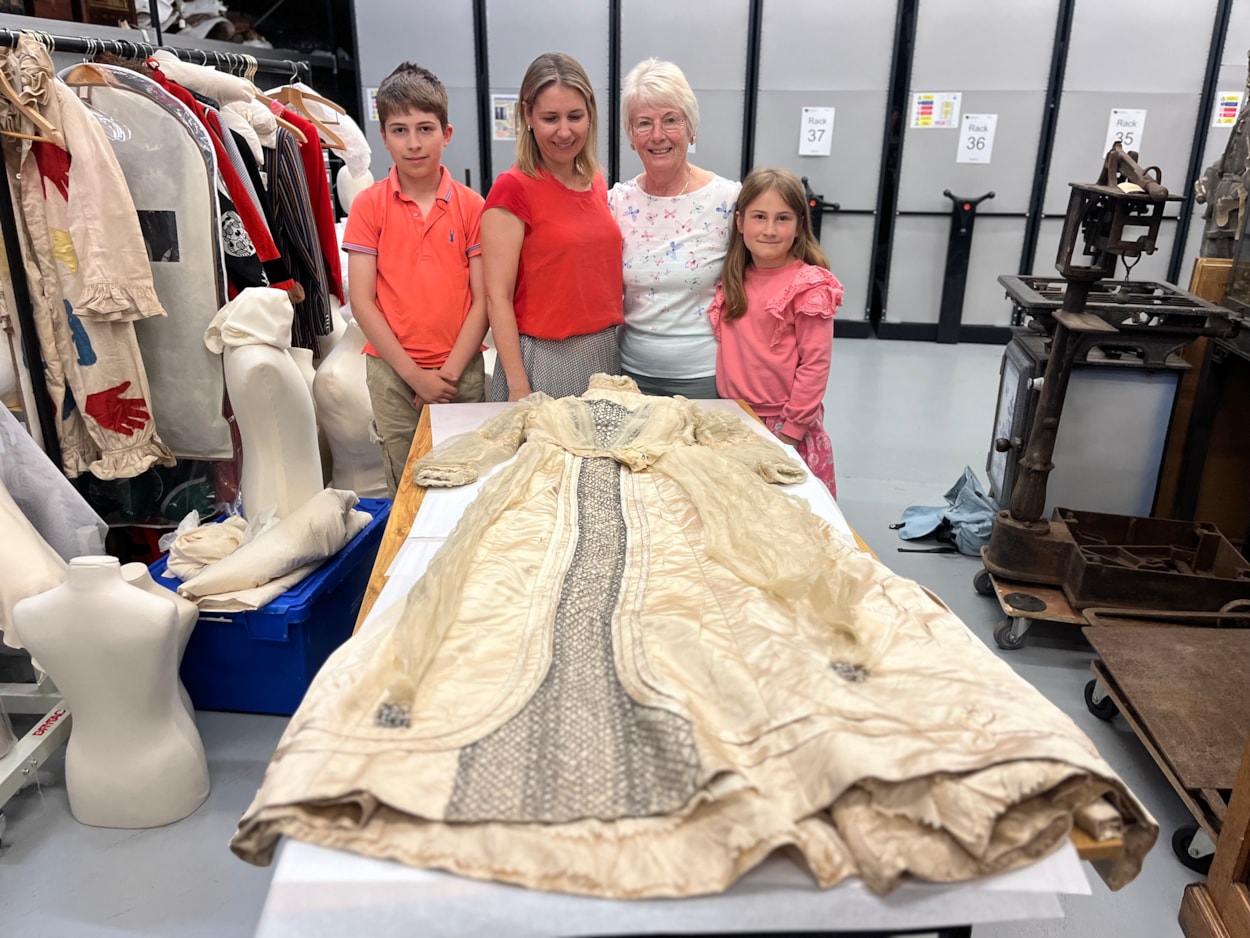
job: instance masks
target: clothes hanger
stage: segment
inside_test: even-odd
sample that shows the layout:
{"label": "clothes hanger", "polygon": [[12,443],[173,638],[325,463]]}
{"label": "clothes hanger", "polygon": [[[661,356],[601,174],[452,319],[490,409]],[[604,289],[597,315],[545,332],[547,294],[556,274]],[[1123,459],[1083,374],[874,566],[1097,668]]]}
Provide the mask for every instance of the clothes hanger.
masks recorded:
{"label": "clothes hanger", "polygon": [[66,74],[64,81],[69,85],[82,86],[117,85],[116,79],[94,63],[85,61],[72,67]]}
{"label": "clothes hanger", "polygon": [[[42,133],[33,135],[17,131],[0,130],[0,135],[21,139],[50,143],[62,149],[66,149],[63,135],[51,122],[34,108],[22,102],[20,95],[11,83],[7,74],[0,68],[0,93],[24,116],[32,122]],[[46,47],[55,48],[51,36],[45,33],[33,33],[38,41]],[[14,35],[6,29],[5,31],[10,37],[10,46],[14,45]]]}
{"label": "clothes hanger", "polygon": [[340,137],[328,127],[327,123],[338,125],[337,117],[325,122],[311,112],[307,105],[307,101],[315,101],[340,114],[346,114],[345,109],[333,102],[316,94],[306,93],[296,87],[286,86],[281,88],[275,98],[280,103],[294,110],[314,125],[320,135],[331,149],[346,151],[347,147]]}
{"label": "clothes hanger", "polygon": [[49,143],[66,150],[64,138],[60,131],[45,117],[32,107],[22,102],[19,94],[11,83],[7,74],[0,68],[0,92],[19,112],[33,123],[43,133],[34,135],[16,131],[0,130],[0,134],[15,138]]}
{"label": "clothes hanger", "polygon": [[278,125],[292,134],[300,145],[307,144],[307,138],[301,130],[295,125],[285,119],[275,112],[272,106],[276,100],[258,90],[255,92],[255,99],[263,103],[270,111]]}

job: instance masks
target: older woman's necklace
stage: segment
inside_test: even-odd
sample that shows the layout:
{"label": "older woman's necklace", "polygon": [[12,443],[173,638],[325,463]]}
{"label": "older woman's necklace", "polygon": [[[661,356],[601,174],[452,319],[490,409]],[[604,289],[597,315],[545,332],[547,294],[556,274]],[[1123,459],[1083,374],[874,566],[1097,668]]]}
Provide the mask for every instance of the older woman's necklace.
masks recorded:
{"label": "older woman's necklace", "polygon": [[688,168],[685,183],[679,192],[672,195],[662,195],[655,193],[648,193],[651,197],[660,198],[678,198],[684,195],[687,191],[693,178],[693,171]]}

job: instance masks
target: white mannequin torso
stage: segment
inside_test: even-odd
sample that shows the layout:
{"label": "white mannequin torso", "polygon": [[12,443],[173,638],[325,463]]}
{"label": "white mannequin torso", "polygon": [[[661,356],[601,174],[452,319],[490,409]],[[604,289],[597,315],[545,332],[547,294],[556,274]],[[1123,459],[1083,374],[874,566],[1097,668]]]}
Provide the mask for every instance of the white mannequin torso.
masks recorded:
{"label": "white mannequin torso", "polygon": [[244,515],[250,519],[273,507],[280,518],[288,515],[324,487],[312,399],[309,387],[294,359],[286,350],[263,344],[228,347],[224,352],[227,390],[236,416],[242,441],[241,489]]}
{"label": "white mannequin torso", "polygon": [[[171,599],[174,603],[178,613],[178,627],[177,662],[180,667],[186,647],[198,618],[199,610],[197,605],[172,591],[162,587],[153,580],[147,566],[141,563],[128,563],[121,566],[121,575],[126,582],[155,596]],[[194,723],[195,717],[194,708],[188,692],[179,677],[178,684],[179,695],[185,709]]]}
{"label": "white mannequin torso", "polygon": [[372,411],[366,380],[365,360],[362,354],[366,339],[354,321],[348,321],[342,338],[317,369],[313,390],[319,424],[324,429],[333,458],[332,487],[353,491],[362,497],[386,497],[388,493],[380,448],[370,434]]}
{"label": "white mannequin torso", "polygon": [[178,611],[172,600],[150,594],[125,582],[116,557],[77,557],[70,563],[65,584],[16,604],[13,616],[22,639],[61,691],[75,719],[66,754],[66,783],[72,813],[82,823],[101,827],[140,828],[168,824],[190,814],[207,798],[209,783],[206,757],[198,734],[178,695],[177,664],[181,647]]}

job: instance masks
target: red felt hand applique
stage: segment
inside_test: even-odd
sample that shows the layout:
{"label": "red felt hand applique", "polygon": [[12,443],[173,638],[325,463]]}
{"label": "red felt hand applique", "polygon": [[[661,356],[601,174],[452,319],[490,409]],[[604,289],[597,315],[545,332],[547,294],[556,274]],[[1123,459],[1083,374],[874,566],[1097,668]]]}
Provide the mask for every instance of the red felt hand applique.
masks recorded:
{"label": "red felt hand applique", "polygon": [[121,396],[130,386],[132,382],[126,381],[121,384],[88,396],[83,410],[103,428],[129,436],[144,428],[150,419],[149,413],[142,397],[122,398]]}

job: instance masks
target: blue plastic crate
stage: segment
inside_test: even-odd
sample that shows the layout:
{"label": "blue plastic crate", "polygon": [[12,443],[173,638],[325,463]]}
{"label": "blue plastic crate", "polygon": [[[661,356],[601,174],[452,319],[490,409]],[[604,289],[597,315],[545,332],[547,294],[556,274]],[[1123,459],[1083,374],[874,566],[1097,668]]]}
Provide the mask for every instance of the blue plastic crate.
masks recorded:
{"label": "blue plastic crate", "polygon": [[[374,516],[368,526],[316,572],[262,608],[243,612],[202,612],[188,643],[181,669],[182,679],[197,709],[288,715],[294,713],[313,677],[330,654],[351,636],[389,516],[390,499],[361,499],[357,507]],[[155,581],[174,591],[181,581],[164,577],[168,557],[163,557],[149,567]]]}

